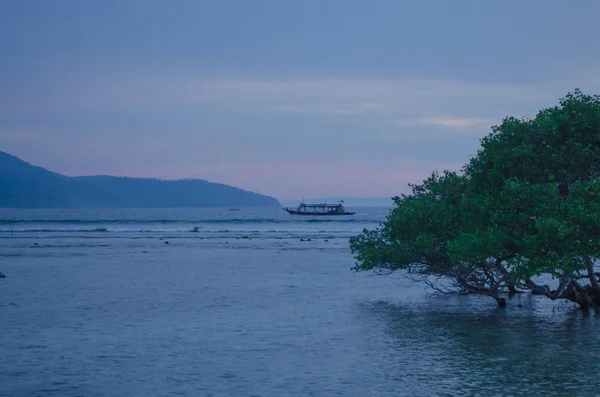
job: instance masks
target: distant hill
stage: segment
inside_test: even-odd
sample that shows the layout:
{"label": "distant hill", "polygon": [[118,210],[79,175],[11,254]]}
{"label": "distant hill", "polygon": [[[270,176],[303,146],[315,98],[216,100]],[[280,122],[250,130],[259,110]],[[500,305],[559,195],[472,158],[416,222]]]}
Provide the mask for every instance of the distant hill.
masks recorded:
{"label": "distant hill", "polygon": [[[391,197],[356,198],[348,197],[331,197],[329,198],[304,199],[305,203],[336,203],[340,200],[344,200],[344,205],[347,207],[393,207],[393,201]],[[288,206],[295,207],[303,200],[299,199],[300,200],[281,200],[281,204],[284,206]]]}
{"label": "distant hill", "polygon": [[196,179],[168,181],[156,179],[103,176],[68,177],[30,164],[8,153],[0,152],[0,207],[7,208],[150,208],[173,207],[270,207],[281,206],[275,198],[247,191],[230,186]]}

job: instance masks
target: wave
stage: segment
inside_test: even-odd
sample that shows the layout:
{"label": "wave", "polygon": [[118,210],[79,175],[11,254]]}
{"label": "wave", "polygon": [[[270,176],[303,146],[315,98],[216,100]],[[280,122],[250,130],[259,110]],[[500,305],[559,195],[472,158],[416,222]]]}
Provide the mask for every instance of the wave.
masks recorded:
{"label": "wave", "polygon": [[89,220],[83,219],[64,219],[58,220],[44,219],[34,220],[28,219],[14,220],[0,219],[0,225],[17,227],[15,226],[26,224],[63,224],[82,225],[107,224],[111,225],[118,224],[127,225],[138,224],[188,224],[192,223],[197,224],[278,224],[301,223],[363,223],[370,220],[360,219],[335,219],[329,218],[325,219],[319,218],[318,219],[312,218],[303,219],[299,218],[289,219],[261,218],[238,218],[230,219],[218,218],[216,219],[188,219],[184,220],[164,219],[139,220],[129,219],[93,219]]}
{"label": "wave", "polygon": [[107,228],[78,229],[62,228],[43,228],[39,229],[16,229],[12,230],[8,229],[0,229],[0,233],[43,233],[64,232],[77,232],[81,233],[90,232],[101,233],[111,231]]}
{"label": "wave", "polygon": [[46,233],[190,233],[211,234],[234,233],[240,234],[263,233],[287,233],[291,234],[296,233],[314,233],[319,234],[328,233],[332,234],[343,233],[353,233],[360,232],[361,229],[313,229],[291,228],[267,229],[205,229],[196,227],[180,228],[156,228],[152,229],[124,228],[112,228],[43,228],[21,229],[0,229],[0,234]]}

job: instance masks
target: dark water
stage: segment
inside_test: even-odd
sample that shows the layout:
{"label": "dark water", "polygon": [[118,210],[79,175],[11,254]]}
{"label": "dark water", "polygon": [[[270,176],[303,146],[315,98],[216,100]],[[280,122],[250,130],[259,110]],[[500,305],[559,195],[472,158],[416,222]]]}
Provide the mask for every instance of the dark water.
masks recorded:
{"label": "dark water", "polygon": [[373,227],[386,216],[387,209],[364,209],[348,219],[297,219],[279,210],[228,210],[0,211],[0,270],[9,277],[0,281],[0,396],[533,396],[600,396],[600,316],[578,312],[569,304],[522,296],[510,302],[509,309],[499,310],[491,299],[472,297],[436,297],[402,279],[401,275],[383,276],[350,272],[353,262],[346,240],[365,227]]}

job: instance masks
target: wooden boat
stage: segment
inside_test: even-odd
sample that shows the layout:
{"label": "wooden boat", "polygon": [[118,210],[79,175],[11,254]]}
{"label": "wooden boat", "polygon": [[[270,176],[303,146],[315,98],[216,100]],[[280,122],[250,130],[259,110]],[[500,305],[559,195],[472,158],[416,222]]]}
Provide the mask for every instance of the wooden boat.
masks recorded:
{"label": "wooden boat", "polygon": [[282,208],[289,213],[293,215],[329,216],[334,215],[353,215],[356,213],[346,211],[343,205],[343,201],[341,201],[337,204],[328,204],[324,203],[320,204],[308,204],[302,203],[295,209],[291,209],[286,207]]}

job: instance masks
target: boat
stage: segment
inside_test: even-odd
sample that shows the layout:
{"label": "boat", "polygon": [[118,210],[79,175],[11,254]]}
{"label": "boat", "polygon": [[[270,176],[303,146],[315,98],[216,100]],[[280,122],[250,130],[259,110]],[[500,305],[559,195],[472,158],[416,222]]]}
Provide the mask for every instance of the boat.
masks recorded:
{"label": "boat", "polygon": [[295,209],[284,207],[283,209],[290,214],[295,215],[318,215],[322,216],[339,215],[353,215],[356,213],[346,211],[343,205],[343,200],[340,200],[340,202],[336,204],[328,204],[324,203],[318,204],[306,204],[303,202]]}

